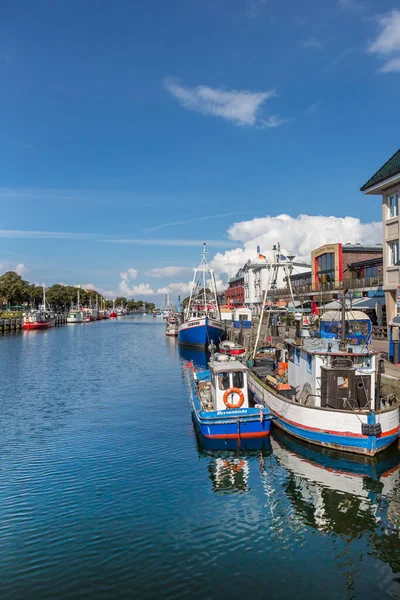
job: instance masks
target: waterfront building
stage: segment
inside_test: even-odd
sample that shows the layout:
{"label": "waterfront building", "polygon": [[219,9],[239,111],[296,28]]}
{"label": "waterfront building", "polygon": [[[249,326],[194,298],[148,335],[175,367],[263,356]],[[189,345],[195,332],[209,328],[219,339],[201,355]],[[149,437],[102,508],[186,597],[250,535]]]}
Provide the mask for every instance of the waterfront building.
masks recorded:
{"label": "waterfront building", "polygon": [[400,239],[399,207],[400,185],[400,149],[361,187],[361,191],[369,195],[378,195],[382,197],[383,248],[383,288],[385,292],[386,306],[386,313],[388,322],[396,316],[399,311],[396,300],[400,284],[399,237]]}
{"label": "waterfront building", "polygon": [[312,282],[314,291],[339,290],[343,287],[346,288],[346,283],[353,279],[355,272],[348,267],[358,262],[381,260],[383,251],[382,245],[362,245],[361,243],[351,244],[334,243],[324,245],[312,251],[311,259],[312,273]]}
{"label": "waterfront building", "polygon": [[244,275],[244,306],[253,310],[253,314],[260,314],[262,305],[264,292],[267,286],[268,278],[268,264],[264,258],[256,258],[247,262],[243,267]]}
{"label": "waterfront building", "polygon": [[244,302],[244,270],[242,267],[236,274],[229,279],[228,283],[228,287],[225,291],[225,299],[228,304],[234,308],[236,307],[243,306]]}

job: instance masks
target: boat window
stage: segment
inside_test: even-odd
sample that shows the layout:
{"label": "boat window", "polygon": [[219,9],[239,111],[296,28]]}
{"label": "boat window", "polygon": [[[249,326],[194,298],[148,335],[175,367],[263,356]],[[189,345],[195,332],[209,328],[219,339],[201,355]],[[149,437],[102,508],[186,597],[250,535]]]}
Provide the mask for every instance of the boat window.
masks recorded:
{"label": "boat window", "polygon": [[229,389],[230,385],[229,377],[229,373],[221,373],[218,375],[218,379],[219,389],[221,390],[225,390]]}
{"label": "boat window", "polygon": [[244,386],[244,381],[243,372],[238,371],[240,372],[233,372],[232,377],[232,387],[242,389]]}

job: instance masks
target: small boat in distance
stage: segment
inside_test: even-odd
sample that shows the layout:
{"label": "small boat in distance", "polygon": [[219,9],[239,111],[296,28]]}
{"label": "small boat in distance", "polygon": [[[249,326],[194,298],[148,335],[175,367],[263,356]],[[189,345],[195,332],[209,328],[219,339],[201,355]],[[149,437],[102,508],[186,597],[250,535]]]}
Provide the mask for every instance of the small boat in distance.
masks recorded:
{"label": "small boat in distance", "polygon": [[67,323],[83,323],[84,321],[84,313],[81,307],[80,306],[80,285],[78,285],[77,292],[77,302],[76,307],[75,309],[71,307],[66,319]]}
{"label": "small boat in distance", "polygon": [[47,309],[46,306],[45,285],[43,285],[43,303],[41,307],[37,310],[32,310],[26,313],[25,314],[22,327],[23,330],[47,329],[55,326],[55,318],[54,314]]}
{"label": "small boat in distance", "polygon": [[165,333],[166,336],[172,336],[176,337],[178,334],[178,321],[176,317],[172,316],[168,319],[168,320]]}
{"label": "small boat in distance", "polygon": [[[210,362],[210,369],[196,374],[193,368],[193,377],[191,393],[192,412],[195,424],[202,436],[208,439],[241,439],[266,437],[270,434],[271,414],[268,408],[258,404],[249,402],[247,383],[248,368],[237,360],[230,360],[223,356],[225,360],[219,361],[215,359]],[[192,362],[187,365],[187,369],[194,366]]]}

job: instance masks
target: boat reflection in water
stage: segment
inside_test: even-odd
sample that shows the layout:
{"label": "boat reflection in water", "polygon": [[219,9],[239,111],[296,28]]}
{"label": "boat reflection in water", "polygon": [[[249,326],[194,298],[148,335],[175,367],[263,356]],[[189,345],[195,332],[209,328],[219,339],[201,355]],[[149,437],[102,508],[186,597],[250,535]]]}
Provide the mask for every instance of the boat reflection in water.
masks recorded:
{"label": "boat reflection in water", "polygon": [[179,345],[179,354],[182,360],[188,362],[193,361],[194,366],[196,370],[201,369],[207,369],[210,356],[210,354],[204,350],[196,348],[183,345]]}
{"label": "boat reflection in water", "polygon": [[212,483],[213,491],[217,493],[225,493],[248,492],[250,489],[249,483],[250,469],[250,463],[256,462],[264,466],[266,458],[271,452],[271,446],[269,438],[247,439],[240,442],[233,439],[224,440],[220,439],[208,439],[200,436],[194,424],[193,425],[195,430],[197,450],[199,458],[208,460],[208,467],[209,477]]}
{"label": "boat reflection in water", "polygon": [[343,573],[349,580],[349,586],[352,590],[358,573],[357,563],[367,554],[382,561],[381,570],[378,570],[376,584],[385,596],[400,598],[400,452],[396,446],[385,451],[373,460],[360,456],[351,457],[346,453],[340,453],[327,449],[315,449],[275,429],[271,441],[273,454],[287,473],[285,493],[297,515],[305,525],[325,533],[339,535],[347,548],[340,556],[346,567]]}

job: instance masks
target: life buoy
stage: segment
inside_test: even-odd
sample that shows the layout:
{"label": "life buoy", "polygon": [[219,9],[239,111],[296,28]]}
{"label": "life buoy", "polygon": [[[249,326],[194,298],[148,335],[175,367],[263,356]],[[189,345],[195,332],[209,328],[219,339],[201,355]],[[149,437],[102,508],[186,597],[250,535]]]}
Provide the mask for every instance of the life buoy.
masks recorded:
{"label": "life buoy", "polygon": [[[239,408],[243,405],[244,401],[244,396],[243,391],[237,388],[229,388],[231,389],[226,390],[223,396],[223,401],[226,407],[230,409],[235,409]],[[239,399],[237,403],[235,404],[229,401],[228,399],[231,394],[235,394],[239,395]]]}

